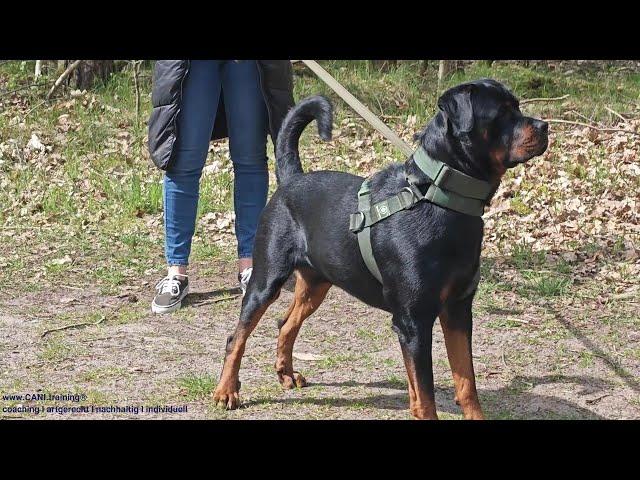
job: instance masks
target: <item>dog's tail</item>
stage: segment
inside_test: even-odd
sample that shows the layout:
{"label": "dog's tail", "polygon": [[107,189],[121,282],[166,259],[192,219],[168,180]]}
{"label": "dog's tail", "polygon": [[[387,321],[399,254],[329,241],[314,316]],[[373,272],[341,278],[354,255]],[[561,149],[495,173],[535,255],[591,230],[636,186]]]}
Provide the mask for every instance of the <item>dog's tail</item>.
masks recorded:
{"label": "dog's tail", "polygon": [[333,108],[329,100],[325,96],[317,95],[306,98],[292,108],[285,117],[278,134],[275,154],[276,158],[276,174],[278,185],[286,182],[292,175],[303,172],[298,150],[299,146],[299,139],[306,126],[315,119],[317,121],[318,133],[323,140],[330,140],[332,131]]}

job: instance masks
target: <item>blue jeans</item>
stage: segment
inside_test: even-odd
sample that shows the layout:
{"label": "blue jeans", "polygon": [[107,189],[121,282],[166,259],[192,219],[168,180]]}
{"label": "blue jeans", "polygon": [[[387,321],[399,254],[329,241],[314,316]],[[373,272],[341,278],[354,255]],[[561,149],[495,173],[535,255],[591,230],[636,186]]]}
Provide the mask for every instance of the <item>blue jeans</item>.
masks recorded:
{"label": "blue jeans", "polygon": [[208,60],[204,61],[193,60],[183,86],[181,110],[178,116],[178,133],[173,160],[164,177],[165,251],[166,259],[169,265],[188,265],[192,237],[194,233],[199,193],[199,182],[207,155],[220,96],[223,95],[229,136],[229,147],[234,170],[234,206],[236,215],[235,228],[239,258],[251,258],[259,216],[266,203],[268,191],[267,146],[268,116],[259,81],[259,74],[255,61]]}

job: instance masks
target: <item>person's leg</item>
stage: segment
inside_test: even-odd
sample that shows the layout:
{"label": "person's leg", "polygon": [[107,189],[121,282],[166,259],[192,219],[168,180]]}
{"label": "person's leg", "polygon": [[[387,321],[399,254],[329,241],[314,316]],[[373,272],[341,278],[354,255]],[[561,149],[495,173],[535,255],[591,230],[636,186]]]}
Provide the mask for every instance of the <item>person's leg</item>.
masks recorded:
{"label": "person's leg", "polygon": [[258,68],[255,60],[244,60],[239,62],[227,61],[222,68],[222,88],[229,132],[230,153],[234,168],[234,204],[236,216],[235,230],[238,244],[239,272],[252,265],[251,257],[259,217],[266,203],[268,191],[268,176],[266,148],[268,125],[268,114],[261,89]]}
{"label": "person's leg", "polygon": [[220,62],[215,60],[201,61],[193,60],[183,86],[181,109],[177,121],[178,133],[173,161],[164,178],[165,251],[165,255],[169,268],[169,275],[176,273],[186,274],[192,239],[194,233],[199,194],[199,182],[206,159],[221,91]]}

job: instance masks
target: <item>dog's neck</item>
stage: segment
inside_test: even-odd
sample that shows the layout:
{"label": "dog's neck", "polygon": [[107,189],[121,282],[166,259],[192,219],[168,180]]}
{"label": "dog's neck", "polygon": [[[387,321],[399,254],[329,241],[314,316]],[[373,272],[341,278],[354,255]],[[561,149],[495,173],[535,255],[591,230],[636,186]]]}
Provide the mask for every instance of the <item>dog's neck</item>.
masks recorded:
{"label": "dog's neck", "polygon": [[[493,192],[490,197],[491,198],[500,185],[501,176],[493,176],[488,162],[472,160],[470,151],[460,142],[452,136],[447,127],[445,118],[442,112],[438,112],[421,133],[415,136],[420,145],[431,158],[442,162],[453,168],[479,180],[490,182],[493,187]],[[426,175],[416,164],[412,156],[403,164],[407,175],[420,179],[419,184],[426,184],[431,182]]]}

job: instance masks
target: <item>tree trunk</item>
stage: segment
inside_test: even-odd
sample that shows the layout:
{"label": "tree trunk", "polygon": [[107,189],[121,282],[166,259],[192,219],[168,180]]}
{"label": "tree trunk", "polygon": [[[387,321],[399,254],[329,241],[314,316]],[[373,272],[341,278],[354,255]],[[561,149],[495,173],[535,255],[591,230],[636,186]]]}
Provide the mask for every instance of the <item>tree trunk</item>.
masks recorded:
{"label": "tree trunk", "polygon": [[111,73],[115,71],[114,60],[84,60],[79,66],[74,73],[74,77],[73,81],[75,88],[82,90],[91,88],[96,82],[102,82],[107,81]]}
{"label": "tree trunk", "polygon": [[420,72],[422,75],[426,73],[429,67],[430,60],[422,60],[420,63]]}
{"label": "tree trunk", "polygon": [[397,60],[371,60],[370,62],[375,69],[379,71],[387,71],[397,66]]}
{"label": "tree trunk", "polygon": [[452,72],[456,71],[459,67],[459,63],[455,60],[439,60],[438,83],[438,89],[440,89],[442,83]]}

